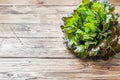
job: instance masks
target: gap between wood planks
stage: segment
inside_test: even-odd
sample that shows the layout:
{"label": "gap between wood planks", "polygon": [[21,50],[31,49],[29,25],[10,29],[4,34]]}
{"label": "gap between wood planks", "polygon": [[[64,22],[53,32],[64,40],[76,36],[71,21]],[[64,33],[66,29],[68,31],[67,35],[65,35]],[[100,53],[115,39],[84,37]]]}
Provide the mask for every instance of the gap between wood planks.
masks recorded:
{"label": "gap between wood planks", "polygon": [[[10,58],[14,59],[18,58],[16,59],[77,59],[77,57],[0,57],[1,60],[2,58],[5,59],[10,59]],[[79,57],[78,59],[80,59]]]}

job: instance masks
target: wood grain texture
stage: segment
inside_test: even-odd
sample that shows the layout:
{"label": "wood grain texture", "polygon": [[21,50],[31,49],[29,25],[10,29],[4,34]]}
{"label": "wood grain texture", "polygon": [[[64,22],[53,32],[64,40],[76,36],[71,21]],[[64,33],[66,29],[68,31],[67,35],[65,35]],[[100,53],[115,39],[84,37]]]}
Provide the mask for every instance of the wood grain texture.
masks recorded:
{"label": "wood grain texture", "polygon": [[[74,56],[70,53],[69,49],[68,51],[67,49],[63,43],[63,40],[60,38],[22,38],[16,39],[18,38],[2,38],[1,41],[2,41],[0,51],[0,57],[31,57],[46,58],[74,58]],[[19,42],[19,39],[21,40]]]}
{"label": "wood grain texture", "polygon": [[[0,0],[0,5],[78,5],[83,1],[81,0],[65,0],[67,1],[61,0],[23,0],[25,1],[17,0]],[[108,0],[111,2],[116,5],[120,5],[120,1],[118,0]]]}
{"label": "wood grain texture", "polygon": [[[70,16],[74,9],[78,7],[82,0],[29,0],[0,0],[0,80],[120,80],[120,54],[117,54],[114,59],[110,59],[107,61],[97,60],[99,61],[83,60],[82,60],[78,58],[67,49],[65,44],[63,44],[63,34],[60,28],[60,27],[63,23],[61,19],[64,16]],[[120,13],[119,10],[120,12],[119,0],[110,0],[112,3],[116,5],[116,12]]]}
{"label": "wood grain texture", "polygon": [[[35,80],[42,80],[40,79],[49,80],[62,80],[73,80],[73,79],[77,80],[81,79],[83,80],[88,79],[86,80],[99,79],[107,79],[114,80],[119,79],[120,74],[120,70],[119,68],[120,64],[118,63],[113,63],[115,64],[111,63],[116,61],[115,60],[105,61],[99,61],[95,62],[91,61],[82,61],[78,59],[32,59],[28,58],[24,59],[19,58],[15,59],[7,58],[3,58],[5,59],[0,59],[0,77],[4,79],[8,79],[16,80],[14,79],[29,80],[34,80],[35,77]],[[116,60],[119,61],[119,60],[120,59]],[[115,75],[112,74],[115,73]]]}
{"label": "wood grain texture", "polygon": [[[42,7],[36,6],[24,6],[18,5],[20,6],[16,5],[18,6],[13,7],[15,6],[0,6],[0,11],[1,9],[0,16],[0,23],[33,23],[48,24],[60,24],[58,25],[62,24],[62,22],[61,18],[64,16],[70,16],[74,9],[78,7],[76,6],[48,6],[50,7],[46,6],[40,6]],[[120,6],[116,6],[116,8],[115,12],[119,13]]]}
{"label": "wood grain texture", "polygon": [[1,28],[0,26],[0,37],[39,37],[37,38],[42,37],[63,37],[62,30],[61,32],[60,25],[56,24],[52,25],[54,24],[23,24],[25,23],[21,24],[17,24],[13,23],[15,24],[0,24]]}
{"label": "wood grain texture", "polygon": [[0,4],[3,5],[77,5],[82,2],[80,1],[82,0],[65,0],[67,1],[61,0],[23,0],[25,1],[17,0],[0,0]]}

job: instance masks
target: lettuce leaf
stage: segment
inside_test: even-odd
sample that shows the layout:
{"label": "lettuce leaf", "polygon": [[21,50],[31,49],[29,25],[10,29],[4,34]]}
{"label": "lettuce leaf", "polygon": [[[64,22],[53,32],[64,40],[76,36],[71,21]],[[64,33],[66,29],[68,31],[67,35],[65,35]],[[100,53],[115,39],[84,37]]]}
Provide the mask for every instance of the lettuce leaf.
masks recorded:
{"label": "lettuce leaf", "polygon": [[63,17],[64,24],[61,27],[62,30],[65,36],[64,37],[66,43],[68,48],[73,51],[76,55],[82,58],[92,58],[101,57],[101,58],[113,56],[115,54],[120,51],[119,46],[120,48],[120,43],[118,43],[118,39],[120,32],[120,28],[118,22],[118,14],[115,13],[115,9],[114,5],[107,1],[100,1],[102,2],[95,0],[83,0],[81,5],[72,13],[72,16],[68,17]]}

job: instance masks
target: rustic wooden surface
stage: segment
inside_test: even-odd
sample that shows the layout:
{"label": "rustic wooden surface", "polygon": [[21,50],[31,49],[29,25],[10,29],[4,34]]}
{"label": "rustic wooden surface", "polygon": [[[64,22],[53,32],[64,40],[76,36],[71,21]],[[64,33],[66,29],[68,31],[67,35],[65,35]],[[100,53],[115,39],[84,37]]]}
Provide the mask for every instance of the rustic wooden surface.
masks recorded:
{"label": "rustic wooden surface", "polygon": [[[120,80],[120,54],[116,55],[116,59],[111,59],[107,61],[101,61],[103,60],[96,61],[92,61],[86,60],[84,61],[77,58],[71,53],[67,50],[65,44],[64,46],[63,41],[62,37],[63,37],[60,27],[60,25],[64,23],[60,20],[62,16],[66,16],[72,12],[81,2],[81,0],[0,0],[0,80]],[[109,0],[112,2],[116,5],[116,12],[120,12],[120,1],[118,0]]]}

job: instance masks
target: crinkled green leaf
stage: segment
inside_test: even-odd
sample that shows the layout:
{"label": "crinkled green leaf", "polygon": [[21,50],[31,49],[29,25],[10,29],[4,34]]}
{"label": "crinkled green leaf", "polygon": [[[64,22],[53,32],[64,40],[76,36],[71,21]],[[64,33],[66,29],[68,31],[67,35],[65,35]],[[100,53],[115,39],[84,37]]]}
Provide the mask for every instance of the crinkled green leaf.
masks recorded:
{"label": "crinkled green leaf", "polygon": [[84,58],[89,57],[104,57],[109,56],[114,54],[112,53],[119,52],[120,50],[120,42],[118,45],[118,37],[120,34],[120,27],[118,24],[118,19],[119,15],[117,14],[115,14],[115,9],[114,5],[109,2],[105,0],[104,1],[90,0],[85,0],[81,1],[84,2],[76,9],[75,9],[72,15],[68,17],[64,17],[63,19],[64,23],[61,27],[64,34],[64,38],[67,45],[69,49],[70,49],[79,56]]}

